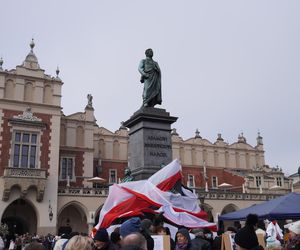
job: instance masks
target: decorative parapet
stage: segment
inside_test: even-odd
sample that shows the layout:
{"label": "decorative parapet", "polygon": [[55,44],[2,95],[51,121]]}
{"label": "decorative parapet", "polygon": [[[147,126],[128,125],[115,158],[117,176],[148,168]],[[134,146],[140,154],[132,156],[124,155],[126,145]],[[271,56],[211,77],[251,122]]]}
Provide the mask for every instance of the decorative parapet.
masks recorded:
{"label": "decorative parapet", "polygon": [[205,199],[210,200],[249,200],[264,201],[271,200],[278,197],[284,195],[282,194],[255,194],[243,193],[223,192],[208,192],[210,193],[204,192],[197,192],[196,190],[196,193],[199,198],[199,200],[201,196],[205,196]]}
{"label": "decorative parapet", "polygon": [[109,190],[108,188],[100,188],[102,189],[96,188],[81,188],[63,187],[58,187],[58,195],[61,196],[108,196]]}

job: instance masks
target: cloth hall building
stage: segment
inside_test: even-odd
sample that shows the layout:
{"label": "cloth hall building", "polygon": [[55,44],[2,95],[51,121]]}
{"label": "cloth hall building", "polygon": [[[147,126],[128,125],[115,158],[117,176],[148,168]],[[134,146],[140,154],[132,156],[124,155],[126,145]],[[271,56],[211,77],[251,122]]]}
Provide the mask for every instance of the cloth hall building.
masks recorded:
{"label": "cloth hall building", "polygon": [[[56,76],[48,76],[40,66],[34,51],[34,44],[32,40],[30,51],[22,64],[11,70],[3,69],[3,60],[0,61],[0,218],[16,233],[35,233],[42,234],[62,232],[68,230],[88,232],[96,221],[100,210],[108,194],[108,185],[115,183],[124,178],[124,171],[128,164],[128,131],[123,125],[115,133],[98,125],[94,116],[94,108],[90,94],[84,111],[68,115],[62,112],[61,101],[63,97],[62,88],[63,83],[57,69]],[[214,143],[201,137],[198,130],[192,138],[184,141],[174,128],[171,132],[173,157],[182,161],[184,184],[193,189],[199,194],[199,203],[210,214],[210,220],[217,220],[218,215],[254,204],[290,192],[292,187],[292,181],[285,177],[281,169],[269,167],[265,162],[262,136],[258,135],[256,146],[249,145],[242,134],[238,136],[238,141],[231,144],[224,142],[220,133]],[[105,183],[98,184],[88,181],[95,176],[105,179]]]}

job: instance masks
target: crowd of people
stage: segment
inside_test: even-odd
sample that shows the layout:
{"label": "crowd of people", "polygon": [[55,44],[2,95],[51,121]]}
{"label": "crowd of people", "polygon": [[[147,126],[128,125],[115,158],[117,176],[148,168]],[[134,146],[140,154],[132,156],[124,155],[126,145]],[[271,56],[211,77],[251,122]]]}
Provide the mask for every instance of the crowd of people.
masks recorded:
{"label": "crowd of people", "polygon": [[14,237],[5,237],[0,234],[0,250],[84,250],[161,250],[155,248],[154,235],[169,235],[168,239],[171,250],[221,250],[222,242],[222,234],[227,234],[231,236],[232,240],[232,245],[231,249],[242,250],[246,249],[257,250],[264,249],[257,237],[257,230],[264,233],[265,249],[278,250],[300,250],[300,221],[292,222],[285,225],[283,231],[275,220],[267,222],[266,230],[258,229],[259,220],[256,214],[249,214],[246,219],[245,226],[241,227],[239,223],[233,225],[227,228],[225,232],[220,230],[216,233],[207,228],[201,229],[201,228],[189,230],[183,227],[179,228],[176,233],[172,236],[169,228],[162,224],[154,226],[151,220],[134,217],[127,220],[113,230],[109,231],[103,228],[98,229],[93,238],[87,235],[81,234],[74,232],[67,235],[56,236],[52,235],[42,236],[25,234],[23,235],[14,235]]}

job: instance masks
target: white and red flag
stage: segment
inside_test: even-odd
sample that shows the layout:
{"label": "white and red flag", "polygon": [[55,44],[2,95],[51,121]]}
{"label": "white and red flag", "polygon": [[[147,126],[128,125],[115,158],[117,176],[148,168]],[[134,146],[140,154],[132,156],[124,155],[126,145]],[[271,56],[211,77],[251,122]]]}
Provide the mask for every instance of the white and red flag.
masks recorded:
{"label": "white and red flag", "polygon": [[191,191],[181,186],[180,193],[174,193],[169,191],[175,186],[176,183],[180,182],[182,177],[181,172],[181,166],[176,159],[153,175],[147,180],[135,181],[112,185],[109,189],[109,194],[100,212],[98,224],[95,226],[94,231],[96,231],[100,228],[108,228],[116,219],[142,215],[144,213],[158,213],[163,212],[163,216],[168,220],[177,225],[181,225],[189,228],[210,227],[215,227],[215,223],[210,223],[206,221],[207,215],[205,211],[200,210],[198,197]]}

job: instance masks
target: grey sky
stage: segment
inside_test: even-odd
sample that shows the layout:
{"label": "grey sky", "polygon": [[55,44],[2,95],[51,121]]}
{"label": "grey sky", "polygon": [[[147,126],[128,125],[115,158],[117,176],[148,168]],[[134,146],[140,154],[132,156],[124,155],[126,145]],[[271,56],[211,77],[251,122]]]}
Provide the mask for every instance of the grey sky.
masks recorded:
{"label": "grey sky", "polygon": [[29,50],[30,39],[34,37],[36,45],[34,51],[38,58],[40,66],[49,74],[54,75],[57,64],[61,70],[60,77],[64,81],[62,107],[66,115],[83,110],[87,102],[86,95],[92,93],[96,118],[99,125],[113,131],[118,129],[121,121],[128,119],[142,104],[142,86],[139,82],[138,63],[144,56],[144,50],[150,47],[154,50],[154,60],[158,61],[162,71],[163,103],[161,107],[180,119],[173,125],[184,140],[194,136],[194,132],[198,128],[202,137],[214,142],[218,133],[222,133],[223,138],[230,143],[237,141],[238,134],[242,132],[250,145],[255,145],[258,129],[264,139],[266,163],[272,166],[280,165],[287,174],[295,173],[300,163],[299,151],[300,147],[299,89],[300,71],[300,2],[296,0],[292,1],[259,0],[243,1],[158,0],[146,1],[138,0],[52,1],[8,1],[0,0],[1,29],[0,42],[0,54],[4,59],[4,69],[10,69],[22,63]]}

